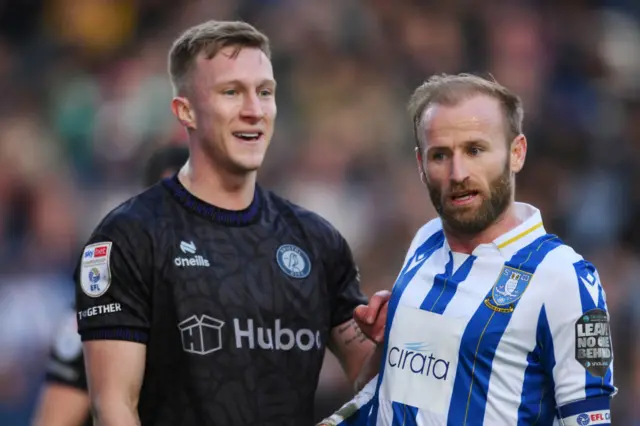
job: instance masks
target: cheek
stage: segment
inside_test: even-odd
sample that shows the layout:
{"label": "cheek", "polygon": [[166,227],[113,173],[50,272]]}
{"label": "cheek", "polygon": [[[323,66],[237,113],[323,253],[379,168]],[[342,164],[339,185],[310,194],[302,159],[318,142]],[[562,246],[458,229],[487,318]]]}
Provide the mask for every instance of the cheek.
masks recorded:
{"label": "cheek", "polygon": [[274,100],[272,101],[266,102],[263,106],[263,108],[264,114],[267,119],[273,120],[276,118],[277,114],[277,107],[275,102]]}
{"label": "cheek", "polygon": [[502,167],[500,167],[500,174],[497,168],[486,171],[482,175],[478,175],[472,182],[473,186],[477,187],[487,194],[490,193],[494,184],[500,177],[502,173]]}
{"label": "cheek", "polygon": [[487,185],[498,177],[504,172],[506,166],[504,155],[492,155],[491,157],[487,156],[483,160],[473,164],[473,169],[471,170],[471,174],[477,181],[481,181],[483,184]]}
{"label": "cheek", "polygon": [[424,171],[427,182],[433,185],[441,186],[447,179],[447,175],[448,171],[444,164],[439,164],[433,163],[425,164],[426,162],[422,164],[422,170]]}
{"label": "cheek", "polygon": [[230,113],[224,108],[219,105],[206,105],[203,109],[201,118],[200,119],[204,126],[212,131],[222,131],[226,125],[225,123],[229,122]]}
{"label": "cheek", "polygon": [[443,192],[446,188],[447,179],[443,179],[440,172],[437,171],[432,168],[425,170],[426,183],[430,189],[437,189]]}

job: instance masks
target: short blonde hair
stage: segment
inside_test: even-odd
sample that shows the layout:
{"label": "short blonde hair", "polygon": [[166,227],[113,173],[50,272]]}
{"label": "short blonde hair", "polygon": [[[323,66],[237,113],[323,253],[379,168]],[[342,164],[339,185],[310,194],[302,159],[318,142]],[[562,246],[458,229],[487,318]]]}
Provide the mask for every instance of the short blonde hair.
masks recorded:
{"label": "short blonde hair", "polygon": [[213,58],[221,49],[231,46],[237,47],[233,54],[237,55],[241,49],[247,47],[261,49],[270,59],[271,55],[269,40],[267,36],[248,23],[240,21],[221,21],[211,20],[192,27],[183,32],[174,42],[169,52],[168,69],[172,84],[176,93],[182,92],[186,88],[189,74],[197,57],[203,52],[209,60]]}
{"label": "short blonde hair", "polygon": [[518,96],[494,80],[489,80],[473,74],[463,73],[454,75],[442,74],[433,76],[415,90],[410,99],[408,109],[412,120],[416,146],[420,149],[420,128],[422,124],[422,117],[426,109],[435,104],[447,106],[454,106],[475,95],[486,95],[494,98],[499,101],[504,113],[506,125],[506,135],[509,142],[522,133],[522,126],[524,115],[522,103]]}

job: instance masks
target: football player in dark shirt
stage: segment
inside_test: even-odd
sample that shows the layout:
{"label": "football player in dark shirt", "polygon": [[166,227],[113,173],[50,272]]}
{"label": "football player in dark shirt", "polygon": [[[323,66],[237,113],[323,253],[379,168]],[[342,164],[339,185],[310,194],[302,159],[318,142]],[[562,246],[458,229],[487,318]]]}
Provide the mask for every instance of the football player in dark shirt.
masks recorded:
{"label": "football player in dark shirt", "polygon": [[[77,330],[76,310],[72,309],[67,317],[63,321],[54,340],[49,357],[43,390],[33,421],[33,426],[91,426],[92,422],[89,411],[90,405],[88,394],[81,340]],[[160,148],[153,153],[145,165],[143,176],[143,185],[147,187],[168,176],[175,174],[188,161],[188,148],[177,145]]]}
{"label": "football player in dark shirt", "polygon": [[376,346],[357,326],[352,317],[355,307],[367,302],[360,290],[358,273],[348,243],[326,220],[276,195],[257,184],[257,173],[272,137],[276,112],[274,79],[268,38],[247,23],[210,21],[187,30],[174,42],[169,55],[169,72],[176,92],[170,107],[189,135],[190,159],[180,172],[125,202],[108,214],[95,230],[83,252],[76,271],[78,319],[95,422],[101,426],[203,426],[312,425],[314,420],[314,397],[326,347],[340,360],[348,378],[354,381]]}

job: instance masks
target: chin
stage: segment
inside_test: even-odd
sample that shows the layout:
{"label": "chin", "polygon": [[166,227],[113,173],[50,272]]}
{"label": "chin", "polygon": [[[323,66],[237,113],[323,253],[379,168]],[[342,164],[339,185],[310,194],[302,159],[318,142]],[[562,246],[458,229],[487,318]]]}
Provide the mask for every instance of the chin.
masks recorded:
{"label": "chin", "polygon": [[246,173],[258,171],[262,165],[263,161],[263,157],[259,158],[249,160],[247,159],[232,161],[234,168],[238,171],[242,173]]}

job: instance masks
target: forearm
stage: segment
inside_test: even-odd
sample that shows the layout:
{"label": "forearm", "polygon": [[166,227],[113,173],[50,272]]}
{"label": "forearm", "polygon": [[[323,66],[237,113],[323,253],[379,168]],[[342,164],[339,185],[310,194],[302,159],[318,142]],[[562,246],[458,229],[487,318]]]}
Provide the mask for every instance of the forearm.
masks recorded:
{"label": "forearm", "polygon": [[85,361],[92,412],[95,426],[139,426],[138,407],[139,395],[142,384],[145,366],[146,346],[133,342],[113,340],[96,340],[84,342]]}
{"label": "forearm", "polygon": [[383,352],[384,352],[383,345],[379,344],[380,345],[376,345],[375,349],[364,362],[360,370],[354,383],[355,391],[358,392],[374,377],[378,374],[379,369],[382,358]]}
{"label": "forearm", "polygon": [[82,425],[89,414],[89,408],[90,404],[86,392],[66,385],[62,385],[55,383],[51,383],[46,386],[31,424],[33,426],[77,426]]}
{"label": "forearm", "polygon": [[118,400],[105,398],[105,399],[95,399],[92,406],[92,412],[95,426],[140,426],[141,424],[137,411],[134,405]]}

